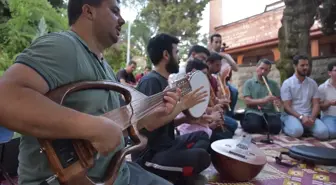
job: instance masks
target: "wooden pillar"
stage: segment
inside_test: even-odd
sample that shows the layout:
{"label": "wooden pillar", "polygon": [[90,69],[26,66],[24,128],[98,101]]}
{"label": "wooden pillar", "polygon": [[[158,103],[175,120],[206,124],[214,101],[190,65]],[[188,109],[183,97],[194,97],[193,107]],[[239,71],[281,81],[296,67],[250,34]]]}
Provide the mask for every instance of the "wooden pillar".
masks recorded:
{"label": "wooden pillar", "polygon": [[316,57],[319,56],[319,41],[317,40],[312,40],[311,43],[311,55],[312,57]]}
{"label": "wooden pillar", "polygon": [[278,48],[276,48],[272,49],[272,51],[274,56],[274,60],[275,62],[279,60],[280,60],[280,53]]}
{"label": "wooden pillar", "polygon": [[237,58],[237,63],[238,65],[243,64],[244,55],[238,55]]}

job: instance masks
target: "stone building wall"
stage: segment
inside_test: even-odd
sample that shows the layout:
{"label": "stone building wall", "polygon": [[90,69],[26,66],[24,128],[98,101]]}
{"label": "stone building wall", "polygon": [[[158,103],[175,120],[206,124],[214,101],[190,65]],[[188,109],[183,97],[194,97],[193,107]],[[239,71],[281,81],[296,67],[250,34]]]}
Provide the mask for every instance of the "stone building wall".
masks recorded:
{"label": "stone building wall", "polygon": [[[239,93],[239,97],[242,98],[242,90],[244,82],[249,79],[252,78],[255,73],[256,69],[256,66],[248,66],[240,65],[239,70],[238,72],[233,72],[232,79],[231,83],[236,87],[238,88]],[[315,58],[313,61],[313,68],[311,77],[316,80],[318,84],[323,83],[328,77],[327,69],[327,65],[330,61],[336,60],[336,57],[331,57],[327,58]],[[270,73],[268,76],[269,78],[274,80],[278,82],[280,85],[280,75],[278,70],[277,70],[275,65],[273,65]]]}

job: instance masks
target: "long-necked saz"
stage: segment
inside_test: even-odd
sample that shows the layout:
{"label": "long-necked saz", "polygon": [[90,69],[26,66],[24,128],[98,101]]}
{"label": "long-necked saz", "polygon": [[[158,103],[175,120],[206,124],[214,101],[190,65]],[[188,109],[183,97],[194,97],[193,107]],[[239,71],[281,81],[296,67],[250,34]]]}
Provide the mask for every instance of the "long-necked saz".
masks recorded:
{"label": "long-necked saz", "polygon": [[[115,91],[122,94],[126,101],[127,105],[121,107],[113,110],[102,115],[116,122],[131,138],[136,144],[129,146],[117,151],[110,163],[103,182],[94,182],[87,176],[87,172],[94,164],[97,152],[89,141],[81,140],[53,140],[42,138],[38,139],[41,145],[41,148],[47,157],[50,166],[55,174],[49,179],[57,179],[61,185],[91,185],[101,183],[108,185],[112,185],[117,177],[119,169],[126,155],[144,148],[147,143],[147,138],[138,132],[146,125],[137,124],[139,120],[148,115],[156,108],[164,103],[163,97],[167,91],[174,91],[179,87],[182,91],[182,96],[190,92],[203,86],[209,96],[210,93],[210,84],[206,75],[199,71],[187,74],[185,77],[176,81],[172,84],[163,92],[150,96],[146,96],[133,88],[110,81],[88,81],[65,85],[47,93],[47,97],[57,103],[62,105],[66,97],[70,94],[74,92],[90,89],[102,89]],[[202,116],[208,106],[210,97],[206,96],[205,101],[183,112],[191,117],[198,118]]]}

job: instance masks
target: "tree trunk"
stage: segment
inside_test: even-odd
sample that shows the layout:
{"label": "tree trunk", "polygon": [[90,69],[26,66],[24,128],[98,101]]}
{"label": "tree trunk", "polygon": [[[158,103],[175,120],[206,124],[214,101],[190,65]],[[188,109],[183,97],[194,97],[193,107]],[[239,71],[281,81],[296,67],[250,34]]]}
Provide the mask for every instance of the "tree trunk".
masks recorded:
{"label": "tree trunk", "polygon": [[[314,22],[314,18],[316,14],[316,5],[314,0],[283,0],[286,6],[283,13],[283,17],[281,21],[282,25],[278,32],[280,56],[280,61],[277,62],[277,67],[280,73],[281,83],[286,79],[293,75],[294,71],[292,60],[293,56],[297,54],[305,55],[310,58],[310,29]],[[311,65],[311,59],[310,62]]]}

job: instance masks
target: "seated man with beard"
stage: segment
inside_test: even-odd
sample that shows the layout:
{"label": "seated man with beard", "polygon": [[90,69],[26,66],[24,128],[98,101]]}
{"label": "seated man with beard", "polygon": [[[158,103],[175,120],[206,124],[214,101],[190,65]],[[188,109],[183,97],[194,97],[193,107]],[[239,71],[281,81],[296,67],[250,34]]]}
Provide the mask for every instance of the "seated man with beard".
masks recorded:
{"label": "seated man with beard", "polygon": [[[188,184],[193,184],[194,177],[197,177],[199,173],[206,169],[210,164],[210,157],[206,150],[209,146],[209,140],[208,136],[204,131],[200,131],[177,137],[175,137],[174,131],[176,126],[183,123],[188,122],[186,118],[175,119],[178,114],[187,109],[197,104],[197,98],[188,98],[186,94],[177,105],[172,114],[170,114],[171,118],[166,125],[154,130],[142,130],[142,132],[148,139],[148,144],[146,148],[140,152],[132,156],[132,160],[135,161],[147,170],[171,181],[175,184],[187,185]],[[137,88],[141,92],[148,96],[150,96],[162,92],[168,85],[168,78],[170,74],[179,72],[177,43],[178,45],[179,41],[177,38],[166,34],[160,34],[150,39],[147,49],[148,55],[156,69],[141,79]]]}
{"label": "seated man with beard", "polygon": [[293,58],[293,63],[295,67],[295,74],[291,77],[284,81],[281,90],[281,98],[284,104],[284,109],[287,114],[281,118],[284,123],[284,127],[283,130],[286,135],[293,137],[301,137],[305,131],[309,132],[315,137],[322,140],[324,139],[328,139],[329,137],[328,127],[319,119],[317,117],[320,111],[320,100],[317,83],[312,79],[308,77],[309,67],[308,57],[304,56],[298,55]]}

